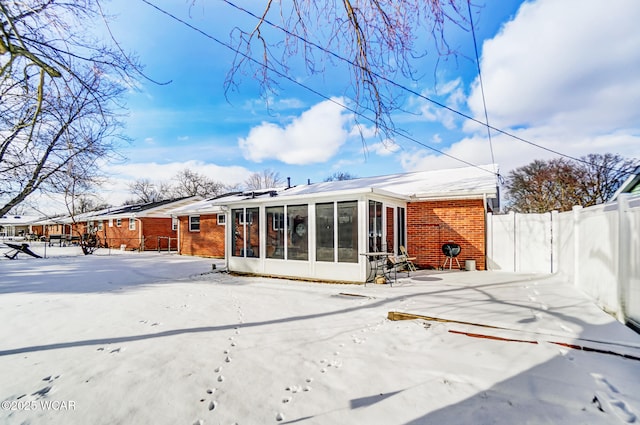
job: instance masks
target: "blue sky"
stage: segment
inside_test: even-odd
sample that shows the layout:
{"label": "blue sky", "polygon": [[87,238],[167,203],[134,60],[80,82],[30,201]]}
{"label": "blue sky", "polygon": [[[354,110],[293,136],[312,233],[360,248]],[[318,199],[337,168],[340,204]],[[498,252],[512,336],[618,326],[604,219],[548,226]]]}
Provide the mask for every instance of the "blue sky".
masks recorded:
{"label": "blue sky", "polygon": [[[383,143],[365,126],[366,152],[351,115],[325,98],[345,100],[349,81],[343,68],[330,66],[320,75],[310,76],[292,60],[291,77],[323,94],[324,98],[286,80],[281,80],[267,107],[255,80],[249,74],[240,78],[237,91],[224,98],[224,82],[233,57],[232,51],[138,0],[112,0],[106,8],[117,17],[110,28],[125,50],[137,52],[149,78],[170,84],[160,85],[143,80],[127,95],[126,133],[133,141],[122,149],[127,161],[107,166],[111,191],[103,197],[114,205],[131,196],[126,193],[127,183],[136,179],[167,180],[186,167],[227,184],[241,183],[253,172],[272,169],[296,184],[319,181],[336,171],[345,171],[361,177],[410,171],[466,166],[449,156],[475,164],[488,164],[492,159],[485,128],[412,94],[398,90],[403,110],[393,114],[395,125],[420,143],[398,137]],[[575,157],[597,152],[614,152],[630,157],[640,157],[640,33],[636,26],[640,19],[640,3],[636,0],[543,0],[529,1],[504,0],[479,2],[473,8],[489,120],[492,125],[526,140]],[[447,40],[461,55],[437,62],[433,53],[413,63],[423,76],[416,82],[398,81],[416,92],[484,121],[471,33],[451,27]],[[250,29],[254,19],[220,1],[150,1],[225,43],[235,25]],[[503,174],[534,159],[552,158],[554,154],[504,135],[492,133],[493,155]],[[256,6],[265,2],[237,0],[239,4]],[[450,155],[444,156],[422,146],[427,145]]]}

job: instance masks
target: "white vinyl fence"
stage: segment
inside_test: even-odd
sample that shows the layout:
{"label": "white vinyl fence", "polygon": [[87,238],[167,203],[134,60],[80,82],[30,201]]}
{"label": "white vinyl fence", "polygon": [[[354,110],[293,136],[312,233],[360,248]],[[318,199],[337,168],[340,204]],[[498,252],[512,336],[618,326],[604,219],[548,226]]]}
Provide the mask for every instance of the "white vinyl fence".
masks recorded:
{"label": "white vinyl fence", "polygon": [[617,316],[619,320],[640,327],[640,197],[622,194],[617,202],[585,208],[575,206],[573,211],[561,213],[555,212],[543,214],[523,214],[487,215],[487,269],[500,270],[516,272],[558,273],[564,275],[579,288],[592,297],[605,310]]}

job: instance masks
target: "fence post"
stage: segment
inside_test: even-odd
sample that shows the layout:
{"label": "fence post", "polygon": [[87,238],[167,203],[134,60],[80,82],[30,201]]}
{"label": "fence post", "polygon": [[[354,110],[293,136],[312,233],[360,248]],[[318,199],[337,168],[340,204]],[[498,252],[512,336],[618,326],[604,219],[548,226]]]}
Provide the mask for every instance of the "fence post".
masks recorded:
{"label": "fence post", "polygon": [[620,322],[626,323],[628,315],[627,304],[627,298],[630,292],[629,290],[630,278],[629,280],[631,243],[631,230],[629,220],[629,194],[623,193],[618,195],[617,201],[618,217],[618,260],[616,277],[617,283],[618,306],[617,317]]}
{"label": "fence post", "polygon": [[493,223],[492,218],[493,216],[491,212],[487,212],[486,217],[486,222],[485,226],[486,232],[486,251],[485,266],[487,270],[492,270],[493,256],[493,242],[494,238],[493,231]]}
{"label": "fence post", "polygon": [[580,231],[580,215],[582,210],[582,206],[573,206],[572,210],[573,212],[574,251],[573,266],[573,282],[574,286],[580,287],[579,271],[580,261],[580,253],[579,249],[580,245],[579,237]]}
{"label": "fence post", "polygon": [[552,274],[558,272],[558,263],[559,227],[559,212],[556,210],[550,212],[550,221],[551,219],[550,228],[550,240],[551,269],[550,271]]}

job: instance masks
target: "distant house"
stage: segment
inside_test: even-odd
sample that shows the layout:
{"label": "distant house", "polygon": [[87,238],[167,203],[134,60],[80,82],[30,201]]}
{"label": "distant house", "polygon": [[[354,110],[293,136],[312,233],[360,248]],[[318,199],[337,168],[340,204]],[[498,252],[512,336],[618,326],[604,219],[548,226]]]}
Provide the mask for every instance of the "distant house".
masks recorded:
{"label": "distant house", "polygon": [[[182,254],[201,255],[203,249],[219,252],[223,249],[229,271],[324,280],[363,282],[367,276],[367,259],[360,254],[372,251],[399,252],[400,246],[405,246],[419,267],[440,267],[445,259],[441,249],[443,244],[452,241],[461,246],[460,260],[474,259],[478,269],[485,269],[485,215],[496,207],[498,196],[493,166],[483,166],[390,175],[341,181],[326,182],[275,189],[238,193],[199,202],[173,213],[180,219],[180,245]],[[224,230],[224,247],[220,239],[220,232]]]}
{"label": "distant house", "polygon": [[200,197],[189,197],[180,199],[114,207],[98,211],[80,214],[67,218],[67,222],[73,226],[72,233],[79,236],[89,233],[95,233],[101,243],[107,246],[132,250],[151,250],[175,248],[177,241],[177,223],[171,218],[170,210],[192,203],[201,199]]}
{"label": "distant house", "polygon": [[611,196],[610,202],[617,200],[618,196],[623,193],[627,193],[636,195],[640,193],[640,166],[635,169],[635,170],[620,187],[612,197]]}
{"label": "distant house", "polygon": [[0,218],[0,237],[6,238],[25,237],[32,233],[31,224],[37,221],[40,217],[19,215],[5,215]]}
{"label": "distant house", "polygon": [[220,198],[218,198],[213,201],[205,200],[193,203],[184,207],[175,209],[171,212],[174,218],[178,223],[178,253],[184,255],[189,255],[216,258],[224,258],[225,254],[226,224],[226,218],[225,209],[221,206],[216,204]]}

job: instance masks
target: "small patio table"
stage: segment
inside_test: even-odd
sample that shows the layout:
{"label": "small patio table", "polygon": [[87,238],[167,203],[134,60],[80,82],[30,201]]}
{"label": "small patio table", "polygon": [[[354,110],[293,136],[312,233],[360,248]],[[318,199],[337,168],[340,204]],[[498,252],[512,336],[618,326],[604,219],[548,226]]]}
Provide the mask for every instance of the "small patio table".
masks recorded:
{"label": "small patio table", "polygon": [[387,271],[387,262],[390,255],[394,255],[392,253],[384,252],[367,252],[359,254],[368,258],[370,268],[369,275],[364,283],[370,282],[374,282],[377,276],[384,276],[387,281],[392,285],[392,280],[390,275]]}

